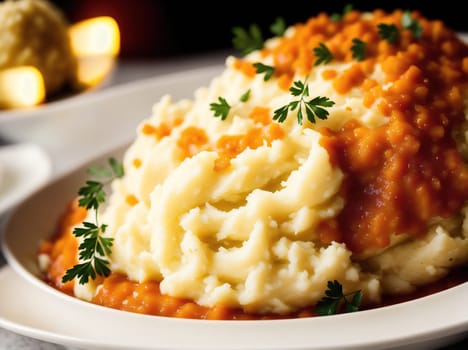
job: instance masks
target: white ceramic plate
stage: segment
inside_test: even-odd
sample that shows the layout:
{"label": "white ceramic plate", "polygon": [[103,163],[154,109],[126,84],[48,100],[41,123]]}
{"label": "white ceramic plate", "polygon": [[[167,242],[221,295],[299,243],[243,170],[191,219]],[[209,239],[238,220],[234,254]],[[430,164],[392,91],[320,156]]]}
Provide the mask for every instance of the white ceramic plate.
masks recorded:
{"label": "white ceramic plate", "polygon": [[47,154],[38,146],[31,144],[25,144],[24,143],[6,146],[0,146],[0,215],[10,209],[47,181],[51,173],[51,162]]}
{"label": "white ceramic plate", "polygon": [[348,314],[288,320],[235,321],[191,320],[140,315],[89,304],[61,293],[41,281],[36,261],[36,252],[40,241],[51,234],[58,217],[86,178],[86,167],[103,163],[111,155],[120,157],[125,146],[90,162],[61,178],[50,183],[32,195],[17,207],[6,224],[2,243],[4,252],[10,266],[0,271],[0,326],[20,334],[55,343],[87,349],[193,349],[233,350],[238,349],[278,350],[333,349],[433,349],[456,340],[468,331],[468,283],[416,300],[377,309]]}

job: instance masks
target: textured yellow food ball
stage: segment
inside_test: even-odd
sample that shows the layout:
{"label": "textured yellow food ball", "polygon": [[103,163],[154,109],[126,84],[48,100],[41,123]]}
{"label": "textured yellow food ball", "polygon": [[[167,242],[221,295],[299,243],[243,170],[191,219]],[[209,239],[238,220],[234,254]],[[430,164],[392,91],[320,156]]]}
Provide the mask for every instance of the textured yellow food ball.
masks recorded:
{"label": "textured yellow food ball", "polygon": [[45,83],[47,95],[53,94],[75,79],[77,63],[71,49],[67,21],[59,9],[49,2],[44,0],[8,0],[0,4],[0,69],[9,68],[24,65],[32,65],[39,69],[43,75]]}

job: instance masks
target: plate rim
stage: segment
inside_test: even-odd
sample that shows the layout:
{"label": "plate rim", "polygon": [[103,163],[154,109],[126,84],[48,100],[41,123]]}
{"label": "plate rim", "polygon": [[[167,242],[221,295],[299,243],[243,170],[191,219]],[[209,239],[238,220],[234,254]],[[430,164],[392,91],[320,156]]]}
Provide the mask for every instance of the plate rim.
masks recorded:
{"label": "plate rim", "polygon": [[[277,333],[284,326],[314,326],[318,321],[316,317],[300,319],[280,320],[254,320],[232,321],[177,319],[124,312],[88,303],[80,300],[76,300],[78,308],[89,308],[95,317],[102,317],[108,321],[128,318],[129,324],[140,321],[150,322],[156,326],[166,323],[172,323],[180,331],[187,327],[197,325],[197,332],[203,332],[205,336],[222,329],[226,326],[237,325],[232,328],[237,336],[245,331],[247,327],[265,332],[265,327],[271,326]],[[417,334],[397,338],[393,337],[382,339],[377,337],[371,342],[362,342],[358,340],[352,343],[334,342],[327,344],[322,343],[317,347],[304,344],[296,344],[288,349],[385,349],[397,346],[414,345],[435,341],[450,337],[454,337],[447,344],[464,335],[467,331],[468,321],[462,324],[436,329],[428,329]],[[13,332],[40,340],[67,346],[82,346],[93,349],[127,349],[130,342],[117,338],[113,341],[102,341],[91,337],[87,339],[77,335],[73,336],[23,324],[5,317],[0,309],[0,326]],[[134,349],[148,350],[153,349],[163,350],[170,349],[217,349],[221,350],[236,349],[250,349],[275,350],[284,349],[283,345],[273,346],[268,343],[266,347],[261,344],[252,344],[252,347],[246,348],[244,344],[236,344],[232,346],[224,346],[218,343],[196,344],[186,347],[179,343],[162,346],[140,343],[135,344]],[[29,293],[42,293],[55,300],[59,305],[64,302],[37,285],[33,284],[15,271],[12,266],[5,266],[0,269],[0,281],[4,278],[14,276],[17,284],[28,286]],[[407,303],[418,304],[411,301],[384,307],[380,309],[367,310],[351,314],[343,314],[327,316],[327,324],[334,320],[341,322],[352,322],[358,313],[379,314],[381,309],[401,309]],[[468,289],[468,286],[464,286],[465,294]],[[122,332],[122,328],[120,324],[117,328]],[[225,336],[230,334],[224,330]],[[432,295],[421,299],[427,298],[431,299]],[[458,286],[452,288],[462,288]]]}

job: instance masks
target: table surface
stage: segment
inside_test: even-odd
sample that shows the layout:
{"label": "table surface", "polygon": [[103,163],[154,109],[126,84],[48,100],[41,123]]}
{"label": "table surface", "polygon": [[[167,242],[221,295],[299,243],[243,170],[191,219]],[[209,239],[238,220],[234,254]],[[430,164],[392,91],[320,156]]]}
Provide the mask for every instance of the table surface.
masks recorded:
{"label": "table surface", "polygon": [[[119,61],[109,82],[103,89],[107,89],[124,84],[151,77],[156,77],[160,75],[170,73],[215,65],[223,65],[228,52],[214,52],[207,54],[194,56],[155,60],[148,61],[142,60]],[[12,349],[17,350],[64,350],[68,348],[63,346],[40,341],[19,335],[4,329],[0,328],[0,350]],[[444,348],[444,350],[452,350],[468,348],[468,338],[465,340]],[[64,147],[61,153],[55,153],[51,160],[53,164],[62,164],[63,158],[66,154],[66,147]],[[52,176],[57,176],[66,171],[66,168],[56,167]],[[4,257],[0,251],[0,268],[6,264]],[[4,140],[0,140],[0,145],[7,142]],[[5,218],[0,216],[0,222]],[[127,132],[133,132],[133,129]]]}

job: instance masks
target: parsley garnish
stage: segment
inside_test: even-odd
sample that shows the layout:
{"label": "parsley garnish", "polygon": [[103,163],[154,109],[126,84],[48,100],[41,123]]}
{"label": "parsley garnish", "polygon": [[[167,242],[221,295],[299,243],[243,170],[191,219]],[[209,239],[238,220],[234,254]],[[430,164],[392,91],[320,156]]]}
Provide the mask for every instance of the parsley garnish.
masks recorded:
{"label": "parsley garnish", "polygon": [[[232,40],[234,47],[242,52],[242,54],[246,55],[256,50],[262,49],[264,45],[264,39],[261,28],[256,24],[251,24],[248,30],[241,27],[233,27],[232,32],[234,36]],[[278,36],[283,36],[287,28],[285,21],[282,17],[277,17],[274,22],[270,26],[270,30],[273,35]]]}
{"label": "parsley garnish", "polygon": [[264,43],[263,36],[260,27],[256,24],[251,24],[248,31],[246,29],[239,27],[234,27],[232,30],[234,37],[232,40],[234,47],[239,50],[245,55],[251,52],[262,48]]}
{"label": "parsley garnish", "polygon": [[[358,311],[362,300],[362,293],[360,290],[345,294],[343,293],[343,289],[341,284],[336,280],[332,281],[328,281],[327,286],[327,290],[325,291],[325,295],[316,305],[316,310],[317,314],[322,316],[336,314],[339,308],[343,305],[345,312],[353,312]],[[347,298],[352,296],[351,301]]]}
{"label": "parsley garnish", "polygon": [[409,10],[405,10],[403,14],[401,19],[401,23],[403,28],[408,30],[418,39],[422,38],[422,33],[423,29],[421,25],[420,26],[419,21],[411,16],[411,12]]}
{"label": "parsley garnish", "polygon": [[248,89],[245,93],[241,95],[240,100],[242,102],[247,102],[250,97],[251,89]]}
{"label": "parsley garnish", "polygon": [[216,102],[210,104],[210,110],[214,111],[214,116],[216,117],[220,116],[223,121],[226,119],[230,111],[231,106],[228,103],[225,98],[221,97],[218,97],[218,99],[219,103],[214,103]]}
{"label": "parsley garnish", "polygon": [[297,118],[300,125],[303,123],[303,107],[306,111],[307,118],[311,123],[315,123],[316,121],[315,117],[323,120],[327,119],[329,112],[322,107],[330,107],[336,104],[327,97],[322,97],[318,96],[306,102],[304,98],[309,96],[309,90],[306,77],[305,81],[295,81],[289,90],[293,96],[300,96],[300,99],[291,102],[286,105],[275,110],[274,113],[273,120],[277,121],[281,123],[285,121],[290,110],[293,111],[298,108]]}
{"label": "parsley garnish", "polygon": [[87,171],[91,176],[105,178],[106,182],[101,182],[90,180],[86,182],[85,186],[81,187],[78,192],[80,196],[78,204],[88,210],[93,209],[95,213],[95,222],[83,222],[83,227],[76,227],[73,231],[74,236],[83,238],[78,248],[79,258],[82,262],[67,270],[65,274],[62,278],[62,284],[77,278],[80,284],[87,284],[90,278],[94,280],[97,275],[106,276],[110,275],[109,262],[107,259],[111,252],[111,248],[113,244],[113,238],[107,238],[102,236],[105,232],[107,225],[103,224],[99,224],[99,207],[106,201],[105,185],[115,178],[121,178],[124,174],[124,167],[114,158],[109,158],[110,169],[92,167]]}
{"label": "parsley garnish", "polygon": [[97,167],[93,166],[89,167],[88,172],[89,175],[96,178],[110,178],[114,176],[119,178],[123,176],[124,174],[124,169],[122,164],[118,162],[115,158],[111,158],[107,161],[109,162],[110,168],[102,167]]}
{"label": "parsley garnish", "polygon": [[279,36],[283,36],[286,30],[286,25],[285,21],[282,17],[278,17],[274,20],[276,21],[270,25],[270,30],[274,35]]}
{"label": "parsley garnish", "polygon": [[381,39],[387,40],[388,44],[393,44],[398,40],[399,36],[399,28],[394,24],[389,24],[381,23],[377,25],[378,29],[378,33]]}
{"label": "parsley garnish", "polygon": [[333,59],[333,55],[332,54],[324,43],[320,43],[319,46],[313,49],[314,53],[317,58],[317,59],[314,64],[316,66],[321,64],[322,63],[328,63]]}
{"label": "parsley garnish", "polygon": [[265,73],[264,80],[264,81],[268,81],[272,76],[275,70],[275,68],[271,66],[266,65],[260,62],[258,62],[253,64],[253,65],[256,69],[256,73],[258,74]]}
{"label": "parsley garnish", "polygon": [[333,13],[330,18],[334,22],[338,22],[342,20],[342,19],[345,15],[353,10],[353,6],[352,4],[349,4],[345,5],[341,14],[339,13]]}
{"label": "parsley garnish", "polygon": [[353,38],[352,41],[353,45],[351,46],[352,56],[354,58],[359,61],[360,61],[364,60],[366,53],[366,43],[361,40],[357,38]]}

